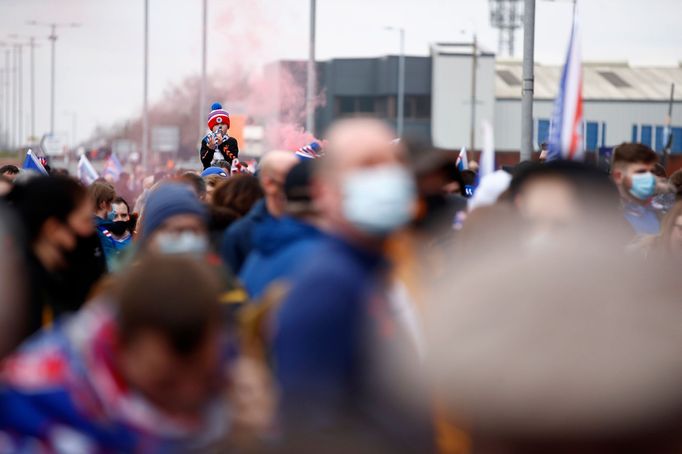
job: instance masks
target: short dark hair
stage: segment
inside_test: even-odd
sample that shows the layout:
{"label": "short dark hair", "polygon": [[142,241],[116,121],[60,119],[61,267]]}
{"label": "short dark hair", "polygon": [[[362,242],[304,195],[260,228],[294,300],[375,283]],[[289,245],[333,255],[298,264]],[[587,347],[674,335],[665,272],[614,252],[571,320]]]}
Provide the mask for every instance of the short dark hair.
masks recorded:
{"label": "short dark hair", "polygon": [[27,233],[29,242],[33,242],[38,236],[47,219],[54,218],[63,223],[67,221],[70,214],[87,199],[87,191],[78,181],[72,178],[63,176],[41,176],[33,178],[22,184],[15,185],[7,197],[24,226],[24,229]]}
{"label": "short dark hair", "polygon": [[217,325],[220,313],[219,299],[221,290],[220,280],[217,271],[205,262],[189,256],[150,254],[141,259],[139,266],[126,273],[118,284],[116,292],[118,331],[122,345],[127,345],[134,341],[137,335],[145,331],[151,331],[160,334],[176,354],[185,356],[195,352],[205,339],[211,327]]}
{"label": "short dark hair", "polygon": [[650,164],[658,162],[658,155],[649,147],[640,143],[622,143],[614,148],[612,158],[612,167],[621,163],[641,163]]}
{"label": "short dark hair", "polygon": [[123,198],[119,196],[112,201],[112,204],[123,204],[125,205],[127,209],[129,214],[131,214],[130,211],[130,207],[126,200]]}
{"label": "short dark hair", "polygon": [[103,203],[112,203],[116,196],[116,192],[112,184],[106,181],[102,180],[96,180],[89,186],[88,191],[95,204],[95,209],[99,209],[100,205]]}
{"label": "short dark hair", "polygon": [[15,175],[19,173],[19,169],[17,166],[13,165],[5,165],[1,167],[0,168],[0,175],[8,174],[13,175]]}
{"label": "short dark hair", "polygon": [[179,181],[186,184],[190,185],[199,198],[206,194],[206,183],[203,178],[195,173],[191,172],[186,172],[180,176]]}

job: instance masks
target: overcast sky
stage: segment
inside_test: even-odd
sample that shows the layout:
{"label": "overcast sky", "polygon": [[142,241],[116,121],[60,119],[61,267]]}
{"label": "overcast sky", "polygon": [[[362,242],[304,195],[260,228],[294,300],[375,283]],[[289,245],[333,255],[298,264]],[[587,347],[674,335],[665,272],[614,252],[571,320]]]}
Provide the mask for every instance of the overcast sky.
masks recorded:
{"label": "overcast sky", "polygon": [[[0,0],[0,41],[6,41],[9,34],[34,35],[42,41],[36,53],[37,132],[41,133],[49,127],[49,29],[24,25],[27,20],[82,23],[81,27],[60,29],[57,50],[56,130],[71,134],[71,118],[65,112],[77,112],[77,139],[89,138],[96,124],[112,124],[140,112],[142,103],[143,50],[143,0]],[[382,29],[387,25],[405,26],[407,53],[427,56],[431,42],[467,40],[476,32],[483,47],[497,51],[497,33],[489,25],[488,0],[317,0],[317,54],[319,59],[345,56],[374,56],[398,52],[398,34]],[[307,58],[308,0],[209,0],[209,74],[225,74],[236,60],[257,69],[260,63],[281,58]],[[675,65],[682,59],[682,28],[678,25],[682,12],[682,0],[583,0],[580,6],[584,59],[589,60],[626,60],[634,64]],[[168,85],[200,72],[201,18],[201,0],[150,0],[150,55],[149,84],[151,101],[160,98]],[[557,64],[563,60],[570,26],[571,2],[537,0],[536,58],[540,63]],[[521,57],[522,31],[517,31],[517,57]],[[28,81],[28,60],[25,56],[25,73]]]}

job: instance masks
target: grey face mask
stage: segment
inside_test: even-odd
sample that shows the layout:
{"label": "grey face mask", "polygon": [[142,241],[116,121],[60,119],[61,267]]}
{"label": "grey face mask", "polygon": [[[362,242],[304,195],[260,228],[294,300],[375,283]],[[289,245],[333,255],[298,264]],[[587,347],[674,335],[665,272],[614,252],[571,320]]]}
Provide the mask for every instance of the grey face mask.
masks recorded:
{"label": "grey face mask", "polygon": [[159,234],[155,241],[160,252],[164,254],[188,254],[201,255],[206,253],[208,249],[208,240],[205,235],[202,235],[191,232],[183,232],[179,234],[169,233]]}

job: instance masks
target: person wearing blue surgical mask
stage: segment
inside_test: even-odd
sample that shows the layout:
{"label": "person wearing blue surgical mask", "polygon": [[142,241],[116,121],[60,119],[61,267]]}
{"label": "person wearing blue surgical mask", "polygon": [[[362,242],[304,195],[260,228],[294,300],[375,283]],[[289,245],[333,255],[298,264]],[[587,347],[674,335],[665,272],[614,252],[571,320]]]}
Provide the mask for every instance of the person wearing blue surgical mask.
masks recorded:
{"label": "person wearing blue surgical mask", "polygon": [[384,248],[390,235],[406,225],[415,217],[417,198],[412,174],[406,165],[406,152],[403,144],[393,142],[394,132],[380,120],[355,118],[339,121],[328,131],[326,155],[315,162],[311,186],[312,205],[318,216],[318,224],[326,234],[307,255],[289,281],[292,286],[274,315],[272,348],[278,386],[281,393],[280,418],[285,440],[310,441],[302,450],[313,452],[325,450],[324,439],[315,435],[327,432],[331,440],[342,435],[348,446],[373,446],[382,451],[400,451],[429,452],[432,429],[428,412],[400,410],[395,397],[381,390],[397,389],[395,381],[401,374],[391,370],[388,363],[398,355],[405,355],[406,361],[417,364],[418,355],[411,337],[391,305],[390,267]]}
{"label": "person wearing blue surgical mask", "polygon": [[656,211],[651,205],[651,201],[656,193],[657,179],[653,172],[658,159],[656,153],[647,146],[637,143],[625,143],[616,147],[613,152],[611,173],[613,180],[618,187],[623,205],[624,215],[637,235],[658,235],[660,228],[660,220]]}

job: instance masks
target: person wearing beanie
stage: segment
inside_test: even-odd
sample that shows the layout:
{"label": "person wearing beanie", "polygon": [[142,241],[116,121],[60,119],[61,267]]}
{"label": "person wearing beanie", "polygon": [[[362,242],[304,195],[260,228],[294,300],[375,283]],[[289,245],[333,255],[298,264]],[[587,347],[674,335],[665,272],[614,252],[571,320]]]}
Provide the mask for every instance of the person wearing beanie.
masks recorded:
{"label": "person wearing beanie", "polygon": [[189,253],[202,254],[207,252],[208,238],[208,214],[206,209],[189,187],[185,185],[176,183],[168,183],[160,186],[151,192],[146,203],[141,220],[141,229],[137,236],[141,249],[163,253],[173,254],[178,253]]}
{"label": "person wearing beanie", "polygon": [[223,109],[221,103],[214,103],[211,107],[211,111],[208,116],[207,123],[210,132],[202,139],[200,153],[200,159],[204,169],[211,167],[213,162],[220,160],[226,160],[231,163],[235,160],[238,160],[239,149],[238,142],[235,138],[228,135],[228,131],[230,127],[230,120],[229,113]]}

